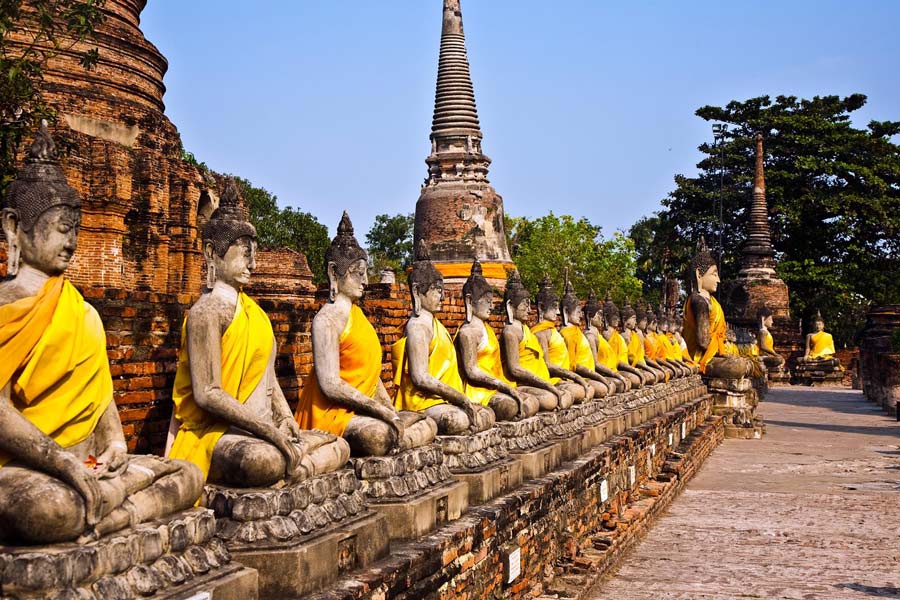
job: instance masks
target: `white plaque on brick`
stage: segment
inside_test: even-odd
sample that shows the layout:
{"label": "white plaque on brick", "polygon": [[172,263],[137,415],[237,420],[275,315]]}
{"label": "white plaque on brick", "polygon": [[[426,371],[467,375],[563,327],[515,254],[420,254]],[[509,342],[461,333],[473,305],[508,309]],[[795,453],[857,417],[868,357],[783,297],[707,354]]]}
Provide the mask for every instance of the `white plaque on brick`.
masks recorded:
{"label": "white plaque on brick", "polygon": [[669,446],[673,446],[674,444],[674,434],[671,432],[669,432],[668,437],[668,444]]}
{"label": "white plaque on brick", "polygon": [[650,445],[650,455],[651,457],[655,457],[656,453],[656,444],[654,443]]}
{"label": "white plaque on brick", "polygon": [[629,466],[629,477],[630,485],[632,486],[635,484],[636,480],[636,470],[635,466],[631,465],[633,466]]}
{"label": "white plaque on brick", "polygon": [[682,422],[681,425],[681,437],[683,440],[686,436],[686,422]]}
{"label": "white plaque on brick", "polygon": [[608,481],[605,479],[601,481],[600,490],[600,496],[601,502],[606,502],[609,497],[609,490]]}
{"label": "white plaque on brick", "polygon": [[511,583],[521,575],[521,557],[520,548],[517,547],[505,557],[504,572],[505,570],[505,583],[507,584]]}

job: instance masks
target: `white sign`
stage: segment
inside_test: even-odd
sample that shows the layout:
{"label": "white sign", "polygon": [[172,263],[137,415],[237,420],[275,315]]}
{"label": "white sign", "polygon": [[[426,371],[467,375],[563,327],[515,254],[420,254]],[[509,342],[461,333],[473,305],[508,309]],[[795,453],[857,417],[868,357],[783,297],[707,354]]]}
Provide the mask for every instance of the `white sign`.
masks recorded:
{"label": "white sign", "polygon": [[187,598],[186,600],[211,600],[211,592],[200,592]]}
{"label": "white sign", "polygon": [[636,480],[636,470],[635,466],[631,465],[633,466],[629,466],[629,477],[630,485],[632,486],[635,484]]}
{"label": "white sign", "polygon": [[681,425],[681,437],[683,440],[686,436],[686,422],[682,422]]}
{"label": "white sign", "polygon": [[673,446],[674,444],[674,434],[671,432],[669,432],[668,437],[668,444],[669,446]]}
{"label": "white sign", "polygon": [[514,581],[521,573],[521,557],[520,548],[518,547],[509,554],[506,559],[506,567],[507,576],[505,582],[508,584]]}
{"label": "white sign", "polygon": [[650,453],[651,457],[655,457],[656,451],[656,444],[654,443],[650,445]]}
{"label": "white sign", "polygon": [[609,489],[608,482],[605,478],[601,483],[600,490],[600,494],[601,502],[606,502],[609,497]]}

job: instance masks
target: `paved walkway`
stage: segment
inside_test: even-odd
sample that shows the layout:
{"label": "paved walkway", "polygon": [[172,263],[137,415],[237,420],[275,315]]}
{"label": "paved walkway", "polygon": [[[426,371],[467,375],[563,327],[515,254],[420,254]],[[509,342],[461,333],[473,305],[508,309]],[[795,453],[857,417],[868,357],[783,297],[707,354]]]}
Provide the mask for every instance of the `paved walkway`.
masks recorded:
{"label": "paved walkway", "polygon": [[628,558],[611,580],[595,589],[594,600],[775,598],[806,599],[900,598],[900,424],[868,403],[859,392],[790,387],[772,389],[760,408],[768,427],[763,440],[727,440],[712,455],[696,477]]}

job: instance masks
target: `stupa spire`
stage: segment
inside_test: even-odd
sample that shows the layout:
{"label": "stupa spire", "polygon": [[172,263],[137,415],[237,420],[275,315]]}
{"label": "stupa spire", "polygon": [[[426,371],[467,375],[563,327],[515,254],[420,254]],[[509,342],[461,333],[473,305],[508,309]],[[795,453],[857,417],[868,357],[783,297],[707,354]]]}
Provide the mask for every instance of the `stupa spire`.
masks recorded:
{"label": "stupa spire", "polygon": [[756,135],[756,159],[752,201],[747,231],[747,239],[742,248],[741,267],[741,273],[756,270],[765,270],[774,273],[774,250],[771,240],[765,186],[763,137],[760,133]]}

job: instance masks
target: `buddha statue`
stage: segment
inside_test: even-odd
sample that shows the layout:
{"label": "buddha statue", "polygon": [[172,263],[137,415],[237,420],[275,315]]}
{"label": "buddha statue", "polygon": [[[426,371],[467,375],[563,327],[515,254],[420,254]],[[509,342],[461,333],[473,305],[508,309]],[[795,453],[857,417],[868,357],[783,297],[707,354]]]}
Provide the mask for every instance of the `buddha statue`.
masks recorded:
{"label": "buddha statue", "polygon": [[[632,389],[639,388],[651,382],[648,374],[631,366],[628,359],[628,344],[618,329],[620,322],[620,314],[608,291],[603,307],[604,327],[602,331],[602,336],[607,342],[617,362],[616,367],[617,372],[630,380]],[[598,357],[602,354],[598,345]]]}
{"label": "buddha statue", "polygon": [[835,357],[835,348],[832,335],[825,331],[824,319],[818,309],[813,324],[814,331],[806,336],[805,351],[804,356],[798,360],[798,363],[811,365],[821,370],[832,370],[841,368],[840,360]]}
{"label": "buddha statue", "polygon": [[202,492],[203,477],[199,469],[190,463],[151,456],[129,455],[113,394],[104,327],[98,314],[64,275],[76,250],[81,217],[81,198],[67,183],[45,121],[17,178],[10,184],[2,211],[2,226],[9,246],[8,277],[0,285],[0,432],[0,544],[20,546],[94,540],[130,526],[157,519],[192,507]]}
{"label": "buddha statue", "polygon": [[473,401],[465,394],[458,366],[454,343],[446,329],[433,313],[441,309],[444,295],[443,277],[430,260],[422,241],[408,278],[412,304],[412,315],[405,328],[405,335],[392,346],[392,357],[396,387],[394,405],[397,410],[406,410],[424,413],[436,422],[439,435],[453,435],[481,432],[493,426],[496,419],[493,411],[480,403]]}
{"label": "buddha statue", "polygon": [[622,312],[622,319],[623,323],[622,336],[627,346],[627,357],[629,365],[643,373],[648,383],[653,384],[665,381],[665,374],[647,364],[645,359],[643,338],[637,327],[638,318],[637,313],[626,297]]}
{"label": "buddha statue", "polygon": [[670,373],[670,378],[679,378],[686,375],[687,371],[677,362],[669,359],[670,352],[668,339],[665,334],[668,327],[667,319],[663,310],[655,313],[649,306],[645,309],[647,318],[644,330],[645,342],[645,353],[655,362]]}
{"label": "buddha statue", "polygon": [[[583,332],[591,350],[596,371],[604,377],[614,393],[621,393],[631,390],[632,380],[617,372],[618,358],[601,332],[604,328],[603,317],[603,311],[593,290],[591,290],[580,315],[573,309],[566,318],[572,323],[577,325],[579,317],[583,322]],[[564,298],[563,306],[564,316],[566,315],[567,300]]]}
{"label": "buddha statue", "polygon": [[591,400],[595,394],[600,397],[606,396],[609,390],[601,381],[588,380],[571,370],[571,359],[566,342],[556,326],[556,321],[560,315],[560,307],[559,300],[554,291],[549,277],[545,276],[541,283],[536,299],[538,321],[531,331],[540,343],[549,374],[561,380],[557,385],[568,390],[572,396],[574,402],[578,403]]}
{"label": "buddha statue", "polygon": [[724,312],[720,304],[711,294],[716,291],[719,283],[718,268],[706,245],[705,240],[701,237],[696,253],[691,263],[690,272],[693,278],[693,291],[686,301],[684,311],[684,337],[688,352],[692,360],[698,364],[700,373],[710,378],[739,379],[748,376],[752,370],[752,364],[747,360],[739,356],[729,356],[725,354],[726,331],[727,327]]}
{"label": "buddha statue", "polygon": [[[584,330],[584,315],[582,305],[574,290],[572,285],[566,275],[564,294],[561,305],[562,326],[560,333],[566,345],[570,359],[570,368],[590,382],[595,386],[595,398],[600,398],[617,392],[620,384],[624,391],[624,383],[614,374],[610,377],[604,377],[598,370],[594,352]],[[602,384],[602,389],[596,384]],[[605,370],[606,366],[600,366]]]}
{"label": "buddha statue", "polygon": [[682,349],[678,340],[675,334],[675,321],[671,314],[661,306],[659,310],[659,316],[657,322],[657,338],[663,350],[666,361],[680,370],[682,376],[689,376],[693,373],[693,369],[682,361]]}
{"label": "buddha statue", "polygon": [[656,317],[651,308],[646,303],[637,311],[637,325],[636,332],[642,338],[645,363],[656,371],[657,375],[662,374],[664,382],[677,376],[679,372],[673,367],[665,363],[664,357],[660,357],[661,349],[656,334],[658,322]]}
{"label": "buddha statue", "polygon": [[680,349],[682,362],[691,368],[693,373],[699,373],[699,365],[693,359],[688,350],[687,344],[683,336],[684,326],[683,317],[677,314],[672,319],[672,326],[671,330],[674,338]]}
{"label": "buddha statue", "polygon": [[775,351],[773,338],[770,329],[774,322],[772,310],[764,306],[758,313],[758,319],[759,327],[757,337],[757,343],[761,360],[769,370],[778,370],[784,367],[785,359]]}
{"label": "buddha statue", "polygon": [[572,388],[578,387],[585,391],[580,385],[563,382],[559,377],[551,376],[544,355],[544,351],[538,339],[523,321],[528,318],[530,311],[530,296],[522,283],[517,271],[513,271],[508,281],[504,296],[507,321],[501,334],[501,355],[505,376],[520,387],[527,386],[527,391],[538,398],[541,411],[547,411],[570,408],[573,403]]}
{"label": "buddha statue", "polygon": [[275,375],[276,341],[268,316],[242,289],[249,283],[256,259],[256,231],[241,208],[236,182],[229,179],[221,196],[219,205],[201,231],[203,252],[207,265],[207,291],[190,309],[183,325],[182,340],[173,393],[178,428],[168,456],[193,462],[202,470],[209,483],[240,488],[270,487],[281,482],[291,483],[341,468],[349,458],[349,447],[345,441],[329,433],[318,431],[301,431],[294,419]]}
{"label": "buddha statue", "polygon": [[471,401],[489,407],[494,413],[498,421],[507,421],[534,416],[540,408],[539,398],[547,392],[543,389],[526,386],[517,387],[515,382],[507,379],[503,371],[499,341],[487,321],[493,308],[494,290],[483,276],[481,264],[475,258],[469,276],[463,285],[462,292],[465,304],[465,321],[458,329],[455,340],[464,392]]}
{"label": "buddha statue", "polygon": [[324,255],[329,283],[329,299],[314,317],[312,325],[313,370],[305,382],[295,416],[301,429],[320,429],[344,438],[349,443],[352,456],[380,456],[426,445],[432,442],[438,430],[434,421],[421,412],[397,411],[380,378],[382,367],[382,349],[376,331],[359,306],[367,281],[367,255],[356,240],[349,217],[344,213],[334,239]]}

